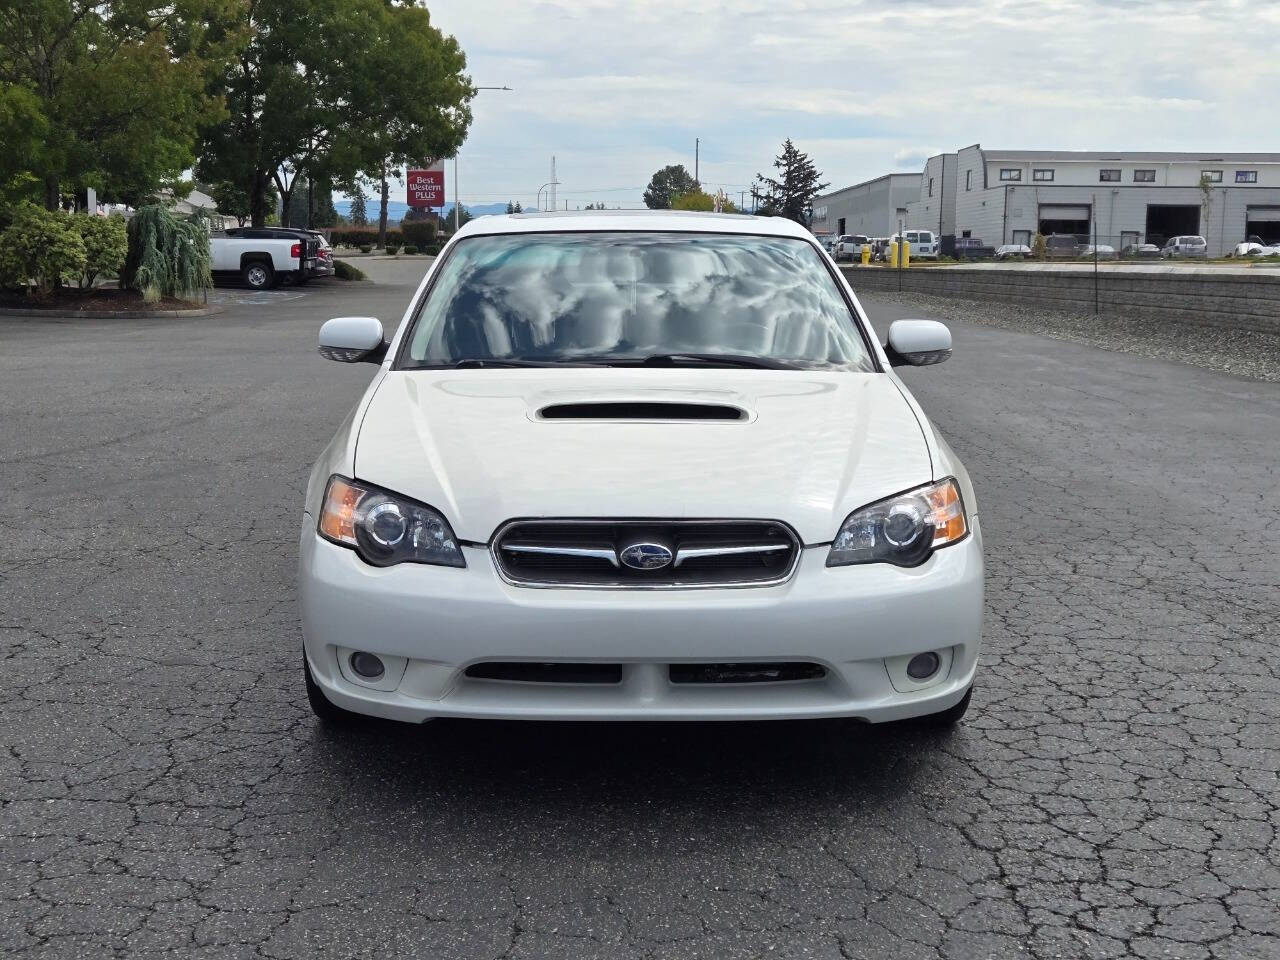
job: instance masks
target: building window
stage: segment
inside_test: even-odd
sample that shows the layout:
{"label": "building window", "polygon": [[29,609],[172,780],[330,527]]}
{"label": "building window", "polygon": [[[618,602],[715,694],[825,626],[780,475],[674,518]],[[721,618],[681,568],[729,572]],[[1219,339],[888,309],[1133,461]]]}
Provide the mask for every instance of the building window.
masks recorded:
{"label": "building window", "polygon": [[1099,182],[1121,182],[1121,169],[1101,169],[1099,177]]}
{"label": "building window", "polygon": [[1040,182],[1053,182],[1055,178],[1055,171],[1052,169],[1033,169],[1033,181]]}
{"label": "building window", "polygon": [[965,187],[966,191],[970,191],[972,188],[972,169],[966,170],[966,176]]}
{"label": "building window", "polygon": [[1237,170],[1235,176],[1236,183],[1257,183],[1257,171],[1243,170]]}
{"label": "building window", "polygon": [[1221,183],[1223,180],[1223,170],[1201,170],[1201,179],[1210,183]]}
{"label": "building window", "polygon": [[931,197],[933,196],[934,186],[934,178],[930,177],[928,181],[928,196]]}
{"label": "building window", "polygon": [[962,230],[962,238],[967,239],[971,237],[971,230]]}
{"label": "building window", "polygon": [[1001,168],[999,177],[1001,181],[1020,181],[1022,170],[1017,168]]}
{"label": "building window", "polygon": [[1133,181],[1136,183],[1154,183],[1156,180],[1156,171],[1153,169],[1138,169],[1133,171]]}

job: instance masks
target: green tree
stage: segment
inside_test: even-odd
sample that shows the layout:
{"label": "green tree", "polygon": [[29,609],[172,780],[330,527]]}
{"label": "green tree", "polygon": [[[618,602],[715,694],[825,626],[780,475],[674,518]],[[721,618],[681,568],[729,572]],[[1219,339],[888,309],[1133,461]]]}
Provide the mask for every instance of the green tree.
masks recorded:
{"label": "green tree", "polygon": [[644,202],[649,209],[669,209],[674,198],[699,188],[698,184],[683,165],[677,164],[664,167],[654,173],[643,195]]}
{"label": "green tree", "polygon": [[348,215],[348,219],[351,225],[360,227],[367,226],[368,222],[365,198],[358,184],[355,192],[351,194],[351,198]]}
{"label": "green tree", "polygon": [[514,205],[514,213],[518,214],[524,212],[521,203],[517,200]]}
{"label": "green tree", "polygon": [[[235,217],[241,227],[249,221],[251,213],[250,195],[242,181],[217,181],[212,183],[196,182],[196,188],[209,195],[216,203],[220,214]],[[273,185],[269,185],[267,191],[267,203],[273,211],[279,198]]]}
{"label": "green tree", "polygon": [[[715,208],[715,197],[700,190],[693,190],[673,198],[671,209],[678,210],[712,212]],[[738,208],[730,201],[724,199],[722,203],[721,212],[736,213]],[[603,203],[598,209],[604,209]]]}
{"label": "green tree", "polygon": [[759,212],[765,215],[782,216],[807,227],[811,218],[813,199],[830,184],[819,181],[821,177],[808,155],[798,150],[789,137],[783,144],[782,152],[775,160],[773,165],[780,175],[776,178],[766,177],[761,174],[756,177],[757,190],[763,199],[763,205]]}
{"label": "green tree", "polygon": [[429,12],[423,6],[386,5],[379,40],[368,51],[365,66],[354,79],[357,84],[350,103],[357,109],[347,120],[360,128],[360,165],[379,186],[379,244],[384,244],[391,182],[406,166],[427,166],[460,150],[471,121],[470,101],[476,92],[465,73],[466,57],[454,37],[447,36],[431,25]]}
{"label": "green tree", "polygon": [[166,186],[173,188],[194,159],[193,146],[198,126],[215,118],[221,107],[205,88],[210,65],[225,50],[210,33],[207,25],[221,18],[225,0],[0,0],[0,131],[18,130],[17,150],[5,135],[0,166],[1,186],[13,187],[16,176],[51,210],[59,207],[63,193],[94,186],[104,198],[136,203]]}
{"label": "green tree", "polygon": [[332,200],[332,189],[329,183],[317,179],[314,183],[305,176],[298,179],[292,192],[287,221],[288,225],[295,227],[310,228],[334,226],[338,220],[338,214]]}

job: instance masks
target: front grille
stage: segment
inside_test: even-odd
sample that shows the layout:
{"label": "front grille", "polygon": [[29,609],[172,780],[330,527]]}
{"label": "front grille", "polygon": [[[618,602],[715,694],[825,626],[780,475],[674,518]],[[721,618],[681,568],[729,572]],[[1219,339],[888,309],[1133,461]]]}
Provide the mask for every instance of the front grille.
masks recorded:
{"label": "front grille", "polygon": [[731,586],[760,586],[787,580],[798,560],[799,540],[787,525],[775,521],[653,520],[602,521],[594,520],[520,520],[506,525],[495,539],[492,551],[501,573],[511,583],[527,586],[618,588],[668,588]]}
{"label": "front grille", "polygon": [[825,668],[813,662],[789,662],[684,663],[669,665],[669,677],[671,682],[677,684],[736,684],[769,683],[822,679],[826,674]]}
{"label": "front grille", "polygon": [[474,664],[466,669],[465,674],[468,678],[514,682],[572,684],[616,684],[621,682],[621,665],[616,663],[578,663],[492,661]]}

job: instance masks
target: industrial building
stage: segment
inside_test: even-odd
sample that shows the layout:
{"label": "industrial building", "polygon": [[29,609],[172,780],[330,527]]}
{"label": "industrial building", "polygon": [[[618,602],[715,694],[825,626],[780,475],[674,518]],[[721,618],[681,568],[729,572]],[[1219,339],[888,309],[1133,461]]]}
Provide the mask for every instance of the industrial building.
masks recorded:
{"label": "industrial building", "polygon": [[957,237],[980,239],[985,245],[1030,244],[1034,235],[1070,234],[1120,249],[1135,242],[1162,245],[1170,236],[1199,235],[1207,239],[1209,256],[1222,256],[1250,236],[1280,241],[1280,153],[1257,153],[989,150],[977,144],[930,158],[919,181],[918,195],[908,204],[908,227],[935,230],[941,235],[944,254]]}
{"label": "industrial building", "polygon": [[908,204],[920,196],[922,175],[918,173],[892,173],[814,198],[811,231],[819,237],[859,234],[870,237],[890,236],[906,223]]}

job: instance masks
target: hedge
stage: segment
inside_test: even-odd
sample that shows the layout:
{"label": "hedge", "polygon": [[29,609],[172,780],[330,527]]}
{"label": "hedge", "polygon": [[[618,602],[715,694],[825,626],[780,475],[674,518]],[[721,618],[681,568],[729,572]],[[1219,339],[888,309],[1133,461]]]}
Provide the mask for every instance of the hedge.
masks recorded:
{"label": "hedge", "polygon": [[426,220],[414,220],[410,221],[402,221],[400,225],[400,232],[405,243],[412,244],[421,249],[433,242],[436,238],[436,225],[434,221]]}
{"label": "hedge", "polygon": [[[330,243],[334,246],[357,248],[367,245],[373,247],[378,245],[378,230],[374,228],[345,228],[332,230],[330,237]],[[394,243],[398,246],[404,242],[404,237],[400,229],[388,229],[386,236],[387,243]]]}

